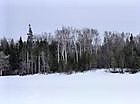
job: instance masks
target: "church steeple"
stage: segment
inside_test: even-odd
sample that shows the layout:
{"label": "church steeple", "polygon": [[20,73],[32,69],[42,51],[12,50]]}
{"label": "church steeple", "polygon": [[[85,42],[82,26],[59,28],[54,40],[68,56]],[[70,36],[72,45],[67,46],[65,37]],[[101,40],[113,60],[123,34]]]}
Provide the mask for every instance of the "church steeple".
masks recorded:
{"label": "church steeple", "polygon": [[30,42],[34,41],[33,40],[33,34],[32,29],[30,23],[29,25],[29,29],[28,34],[27,32],[28,37],[27,41]]}

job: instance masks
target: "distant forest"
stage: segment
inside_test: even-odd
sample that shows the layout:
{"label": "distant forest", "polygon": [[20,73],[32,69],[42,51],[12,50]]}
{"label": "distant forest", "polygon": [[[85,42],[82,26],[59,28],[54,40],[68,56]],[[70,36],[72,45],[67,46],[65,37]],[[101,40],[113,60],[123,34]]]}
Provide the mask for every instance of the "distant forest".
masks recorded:
{"label": "distant forest", "polygon": [[61,29],[57,29],[53,34],[47,33],[43,33],[39,35],[34,35],[31,28],[31,25],[29,25],[29,30],[27,34],[28,36],[27,41],[23,41],[21,36],[16,43],[12,38],[10,41],[3,37],[0,41],[0,75],[24,75],[40,73],[44,74],[53,73],[63,73],[70,74],[74,72],[81,72],[89,70],[93,70],[105,68],[108,71],[114,73],[123,73],[127,72],[131,73],[135,73],[140,71],[140,34],[132,34],[132,33],[105,31],[104,34],[104,40],[101,41],[100,35],[97,29],[89,28],[85,28],[79,29],[71,27],[62,27]]}

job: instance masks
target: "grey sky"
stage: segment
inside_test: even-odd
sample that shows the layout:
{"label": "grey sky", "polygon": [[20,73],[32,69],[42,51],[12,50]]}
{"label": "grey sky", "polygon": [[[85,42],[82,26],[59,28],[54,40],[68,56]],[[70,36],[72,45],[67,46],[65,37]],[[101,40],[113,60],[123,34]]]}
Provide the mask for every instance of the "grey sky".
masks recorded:
{"label": "grey sky", "polygon": [[126,32],[139,33],[140,31],[140,0],[1,0],[0,3],[0,38],[4,36],[9,37],[16,39],[18,39],[21,35],[25,40],[27,31],[27,27],[29,23],[32,25],[33,31],[34,33],[49,32],[54,32],[55,29],[64,26],[73,26],[78,28],[89,27],[98,29],[101,34],[106,30],[117,31],[122,31]]}

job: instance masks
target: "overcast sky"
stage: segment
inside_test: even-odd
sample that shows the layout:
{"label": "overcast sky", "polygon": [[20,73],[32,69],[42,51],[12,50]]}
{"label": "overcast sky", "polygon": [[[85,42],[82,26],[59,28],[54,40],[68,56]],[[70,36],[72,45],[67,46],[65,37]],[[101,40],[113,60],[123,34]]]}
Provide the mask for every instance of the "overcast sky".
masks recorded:
{"label": "overcast sky", "polygon": [[29,22],[32,26],[33,30],[34,33],[49,32],[54,32],[54,30],[63,26],[71,26],[79,28],[89,27],[98,29],[101,34],[103,34],[103,31],[107,30],[116,31],[123,32],[121,31],[127,32],[131,32],[135,34],[140,32],[140,0],[0,0],[0,38],[4,36],[9,37],[16,39],[18,39],[20,35],[21,36],[25,39],[26,38],[26,34],[28,30],[28,26]]}

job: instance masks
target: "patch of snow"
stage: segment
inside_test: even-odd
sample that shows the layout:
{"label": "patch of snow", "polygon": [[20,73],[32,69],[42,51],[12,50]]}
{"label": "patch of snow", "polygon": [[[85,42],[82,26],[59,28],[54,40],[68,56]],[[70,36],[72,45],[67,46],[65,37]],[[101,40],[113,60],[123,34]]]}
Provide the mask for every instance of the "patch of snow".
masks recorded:
{"label": "patch of snow", "polygon": [[132,74],[120,74],[106,73],[105,70],[99,70],[95,71],[90,71],[82,73],[78,73],[69,75],[61,74],[55,73],[57,74],[41,75],[40,74],[25,76],[6,76],[0,77],[0,104],[140,104],[140,73]]}

